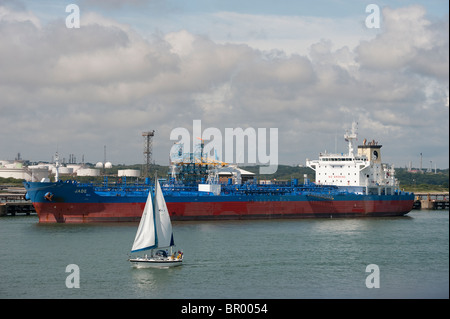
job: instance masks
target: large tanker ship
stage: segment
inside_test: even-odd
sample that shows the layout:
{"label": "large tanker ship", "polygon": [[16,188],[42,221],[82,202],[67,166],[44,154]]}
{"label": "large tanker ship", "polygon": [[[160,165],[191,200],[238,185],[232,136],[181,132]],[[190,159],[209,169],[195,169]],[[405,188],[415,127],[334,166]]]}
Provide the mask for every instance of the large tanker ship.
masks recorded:
{"label": "large tanker ship", "polygon": [[[357,136],[355,123],[350,131],[343,136],[348,143],[348,153],[333,154],[321,153],[318,160],[306,160],[306,165],[315,171],[315,183],[310,183],[306,177],[303,184],[298,184],[298,180],[292,180],[288,185],[259,184],[254,181],[241,182],[239,170],[230,166],[217,165],[201,167],[208,176],[200,181],[189,181],[177,179],[183,174],[183,167],[195,168],[195,163],[187,166],[173,164],[170,177],[162,182],[163,192],[172,220],[258,219],[283,218],[316,218],[394,216],[406,215],[413,208],[414,194],[399,190],[393,167],[381,162],[380,145],[374,141],[368,143],[364,140],[363,145],[358,145],[356,155],[354,151]],[[39,223],[70,223],[138,221],[142,214],[148,193],[154,187],[149,182],[143,183],[110,183],[106,181],[100,185],[80,183],[73,181],[61,182],[56,177],[56,182],[24,182],[28,197],[32,202],[39,217]],[[218,177],[221,171],[228,171],[234,179],[230,178],[227,183],[220,183]]]}

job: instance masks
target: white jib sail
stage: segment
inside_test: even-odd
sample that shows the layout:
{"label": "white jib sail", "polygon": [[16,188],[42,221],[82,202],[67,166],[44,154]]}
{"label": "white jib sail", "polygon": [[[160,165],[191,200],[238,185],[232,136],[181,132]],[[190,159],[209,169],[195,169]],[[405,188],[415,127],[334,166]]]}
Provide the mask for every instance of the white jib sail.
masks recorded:
{"label": "white jib sail", "polygon": [[174,245],[173,241],[172,228],[170,217],[164,197],[160,186],[159,181],[156,181],[155,200],[155,222],[158,241],[158,247],[168,247]]}
{"label": "white jib sail", "polygon": [[131,252],[134,252],[149,249],[155,248],[156,240],[155,232],[154,215],[154,210],[152,198],[152,193],[150,190],[145,206],[135,238],[132,248]]}

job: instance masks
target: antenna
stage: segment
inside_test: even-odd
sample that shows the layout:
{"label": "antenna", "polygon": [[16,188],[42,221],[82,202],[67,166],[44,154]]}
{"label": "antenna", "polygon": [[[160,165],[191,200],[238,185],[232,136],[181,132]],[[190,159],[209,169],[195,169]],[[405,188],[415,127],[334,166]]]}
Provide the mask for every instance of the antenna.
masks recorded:
{"label": "antenna", "polygon": [[106,145],[104,145],[104,159],[102,171],[105,176],[106,157]]}
{"label": "antenna", "polygon": [[143,176],[145,177],[149,177],[150,175],[149,176],[150,167],[152,159],[152,142],[154,134],[154,130],[150,132],[143,132],[142,135],[144,138],[144,153],[143,151],[144,157],[144,163]]}
{"label": "antenna", "polygon": [[420,153],[420,171],[422,174],[422,153]]}

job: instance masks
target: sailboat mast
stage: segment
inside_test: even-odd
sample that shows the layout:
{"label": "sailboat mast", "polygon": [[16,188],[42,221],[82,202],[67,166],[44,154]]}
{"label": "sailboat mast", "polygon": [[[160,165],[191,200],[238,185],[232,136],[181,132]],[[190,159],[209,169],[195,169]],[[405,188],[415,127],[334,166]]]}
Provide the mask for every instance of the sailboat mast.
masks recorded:
{"label": "sailboat mast", "polygon": [[152,203],[153,205],[153,224],[155,236],[155,248],[158,248],[158,237],[157,224],[161,223],[160,222],[159,213],[159,206],[157,202],[157,182],[156,175],[155,173],[155,178],[154,195],[154,199]]}

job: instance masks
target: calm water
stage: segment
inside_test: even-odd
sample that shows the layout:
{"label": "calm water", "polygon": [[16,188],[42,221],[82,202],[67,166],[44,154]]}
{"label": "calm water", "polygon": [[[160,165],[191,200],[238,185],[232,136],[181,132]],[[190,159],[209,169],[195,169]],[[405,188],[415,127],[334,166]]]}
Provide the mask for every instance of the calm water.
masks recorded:
{"label": "calm water", "polygon": [[[174,234],[178,249],[183,249],[185,255],[184,266],[171,269],[133,269],[127,260],[137,227],[135,223],[82,225],[38,224],[35,216],[0,217],[0,298],[234,298],[273,298],[277,299],[308,298],[449,298],[449,211],[412,211],[408,217],[393,218],[289,220],[197,222],[174,222]],[[366,267],[369,263],[378,265],[380,272],[380,288],[366,288]],[[80,288],[66,288],[66,278],[71,274],[65,270],[68,264],[77,264],[80,270]]]}

